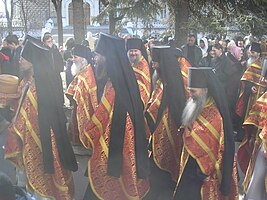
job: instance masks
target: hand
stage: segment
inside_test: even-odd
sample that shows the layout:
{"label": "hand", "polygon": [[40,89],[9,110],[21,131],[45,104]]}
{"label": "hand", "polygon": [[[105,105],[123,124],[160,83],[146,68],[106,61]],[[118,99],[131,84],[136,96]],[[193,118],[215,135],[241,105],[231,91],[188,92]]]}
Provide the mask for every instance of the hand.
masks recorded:
{"label": "hand", "polygon": [[257,88],[254,86],[253,85],[251,89],[252,93],[257,93]]}

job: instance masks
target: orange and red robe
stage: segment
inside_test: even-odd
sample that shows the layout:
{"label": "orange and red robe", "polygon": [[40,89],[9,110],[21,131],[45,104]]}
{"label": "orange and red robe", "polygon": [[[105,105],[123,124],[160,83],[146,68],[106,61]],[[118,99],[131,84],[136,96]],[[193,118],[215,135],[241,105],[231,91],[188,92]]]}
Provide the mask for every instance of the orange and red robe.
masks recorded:
{"label": "orange and red robe", "polygon": [[[92,155],[88,163],[88,175],[91,188],[94,193],[99,199],[108,200],[120,199],[123,200],[134,199],[138,200],[143,198],[147,193],[149,189],[149,183],[148,179],[138,179],[136,172],[135,149],[134,129],[133,124],[130,118],[129,114],[127,114],[123,150],[122,172],[119,178],[114,177],[107,175],[108,154],[110,135],[110,130],[112,121],[112,117],[114,105],[115,92],[111,82],[109,80],[105,87],[103,95],[99,104],[95,108],[94,112],[86,124],[86,127],[84,133],[86,136],[92,147]],[[137,64],[133,66],[144,107],[146,107],[149,99],[150,89],[150,78],[149,67],[146,61],[143,59]]]}
{"label": "orange and red robe", "polygon": [[91,119],[92,114],[94,113],[95,109],[98,104],[97,97],[97,87],[94,72],[91,65],[87,65],[86,68],[81,71],[75,76],[73,80],[70,84],[66,92],[66,94],[72,97],[74,101],[73,105],[74,107],[70,122],[72,141],[74,144],[78,144],[82,143],[85,148],[92,149],[91,143],[86,136],[87,134],[84,133],[87,122]]}
{"label": "orange and red robe", "polygon": [[51,130],[52,149],[54,161],[54,167],[55,171],[54,174],[50,174],[44,173],[44,167],[41,143],[40,139],[38,123],[38,109],[37,107],[38,103],[34,81],[32,78],[28,80],[23,80],[20,84],[19,89],[21,92],[26,83],[30,81],[30,86],[19,113],[17,120],[13,124],[9,131],[5,151],[5,158],[9,160],[19,168],[25,171],[27,179],[27,188],[43,197],[55,200],[61,199],[68,200],[72,200],[74,196],[74,187],[72,173],[71,171],[63,169],[61,164],[53,131]]}
{"label": "orange and red robe", "polygon": [[[179,172],[180,156],[181,151],[182,143],[181,133],[177,129],[176,125],[173,121],[167,106],[163,113],[162,118],[153,134],[152,139],[152,145],[153,157],[154,161],[159,168],[170,173],[173,181],[177,181],[178,176]],[[150,105],[147,112],[155,124],[156,123],[163,92],[163,85],[161,80],[157,80],[152,96],[150,100]],[[188,68],[191,66],[188,60],[184,57],[179,57],[178,60],[182,74],[186,95],[187,98],[189,95],[187,88],[188,72]]]}
{"label": "orange and red robe", "polygon": [[[260,61],[261,60],[257,60],[252,64],[248,68],[244,73],[241,79],[241,88],[239,97],[236,106],[236,114],[244,120],[246,120],[248,114],[251,108],[259,97],[263,94],[266,89],[266,84],[265,82],[260,80],[261,76],[262,67]],[[252,93],[252,91],[248,97],[245,93],[246,87],[248,82],[253,85],[257,89],[257,93]]]}
{"label": "orange and red robe", "polygon": [[[246,191],[249,185],[253,172],[254,166],[256,161],[257,155],[262,145],[266,147],[267,139],[267,92],[265,92],[256,102],[253,107],[252,107],[248,116],[246,120],[243,125],[245,129],[246,133],[245,137],[240,145],[238,152],[238,161],[241,169],[245,175],[245,178],[243,184],[244,190]],[[256,134],[255,137],[256,139],[253,147],[249,145],[249,140],[251,136],[251,134]],[[266,190],[267,192],[267,188],[266,186]],[[267,176],[266,179],[267,181]]]}
{"label": "orange and red robe", "polygon": [[230,187],[230,192],[228,196],[223,196],[219,189],[222,178],[222,161],[224,150],[224,136],[223,121],[218,109],[217,108],[213,99],[209,98],[206,105],[201,113],[198,117],[196,121],[192,125],[192,130],[185,129],[183,136],[184,145],[181,157],[180,170],[177,186],[178,186],[189,157],[190,156],[194,158],[198,164],[200,168],[202,173],[206,175],[207,177],[203,182],[201,189],[201,200],[211,199],[222,200],[226,199],[233,200],[238,200],[238,189],[237,172],[235,163],[234,162],[233,177]]}

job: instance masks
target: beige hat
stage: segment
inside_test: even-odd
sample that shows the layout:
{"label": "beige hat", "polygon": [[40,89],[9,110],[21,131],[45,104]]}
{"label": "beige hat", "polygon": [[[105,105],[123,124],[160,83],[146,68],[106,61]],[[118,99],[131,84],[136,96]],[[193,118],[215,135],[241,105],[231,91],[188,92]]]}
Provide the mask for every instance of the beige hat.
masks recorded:
{"label": "beige hat", "polygon": [[0,74],[0,93],[10,94],[14,94],[17,93],[18,86],[19,80],[20,79],[16,76],[11,75],[7,74]]}
{"label": "beige hat", "polygon": [[20,96],[18,92],[19,77],[7,74],[0,74],[0,104],[1,102],[1,101],[5,101],[7,99],[14,98],[18,98]]}

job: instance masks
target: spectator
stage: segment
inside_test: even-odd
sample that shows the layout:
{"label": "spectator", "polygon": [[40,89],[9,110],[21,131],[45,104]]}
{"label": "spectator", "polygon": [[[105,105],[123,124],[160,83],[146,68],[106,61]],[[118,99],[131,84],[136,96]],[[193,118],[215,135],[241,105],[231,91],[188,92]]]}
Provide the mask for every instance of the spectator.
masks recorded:
{"label": "spectator", "polygon": [[71,67],[73,63],[72,58],[72,52],[71,52],[73,47],[75,46],[75,40],[72,38],[68,38],[65,45],[66,50],[64,51],[63,56],[65,63],[66,70],[65,68],[66,76],[66,84],[67,88],[68,86],[73,79],[73,77],[71,73]]}
{"label": "spectator", "polygon": [[191,34],[189,34],[187,40],[187,44],[181,47],[183,55],[187,58],[188,58],[192,66],[198,66],[199,63],[202,57],[202,52],[200,48],[194,43],[196,43],[196,39],[195,35]]}
{"label": "spectator", "polygon": [[208,55],[207,51],[208,49],[208,42],[206,38],[204,37],[202,38],[201,38],[199,42],[199,46],[202,52],[202,57],[204,57]]}
{"label": "spectator", "polygon": [[63,59],[57,47],[53,42],[53,39],[51,34],[49,33],[45,33],[42,39],[43,42],[45,46],[49,48],[49,49],[52,54],[54,62],[53,64],[55,72],[59,73],[64,71],[64,64]]}
{"label": "spectator", "polygon": [[10,58],[11,66],[9,72],[8,70],[8,74],[14,75],[20,77],[19,63],[20,55],[22,48],[19,44],[19,41],[17,36],[15,35],[8,35],[6,38],[6,43],[7,41],[8,49],[9,47],[12,53],[12,56]]}

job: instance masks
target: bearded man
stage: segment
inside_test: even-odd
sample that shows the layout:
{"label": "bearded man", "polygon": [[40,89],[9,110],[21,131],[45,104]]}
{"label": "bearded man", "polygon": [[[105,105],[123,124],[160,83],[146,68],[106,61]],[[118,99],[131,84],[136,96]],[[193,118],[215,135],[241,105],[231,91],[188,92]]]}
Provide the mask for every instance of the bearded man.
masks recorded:
{"label": "bearded man", "polygon": [[188,100],[182,116],[182,123],[185,129],[183,136],[183,147],[181,159],[179,176],[174,195],[174,200],[219,199],[238,199],[237,176],[236,167],[234,161],[234,145],[231,121],[227,103],[224,91],[212,68],[189,68],[188,79],[188,84],[190,96]]}
{"label": "bearded man", "polygon": [[263,94],[266,89],[266,84],[265,82],[261,80],[261,75],[263,67],[264,60],[260,57],[261,49],[260,44],[258,43],[253,42],[251,46],[250,52],[250,57],[248,60],[249,66],[244,73],[241,79],[241,85],[240,94],[236,104],[235,114],[234,119],[234,123],[239,134],[241,133],[242,136],[240,136],[241,140],[243,139],[243,132],[242,125],[244,121],[245,121],[250,110],[255,103],[258,98]]}
{"label": "bearded man", "polygon": [[[141,94],[145,93],[147,95],[142,95],[142,97],[146,97],[146,99],[143,99],[143,102],[148,102],[150,96],[151,90],[151,85],[150,70],[148,62],[148,58],[146,50],[143,43],[141,39],[137,38],[130,38],[126,40],[126,44],[127,54],[129,61],[135,73],[136,79],[138,83],[139,89]],[[148,107],[144,104],[144,108]]]}
{"label": "bearded man", "polygon": [[145,115],[147,119],[152,134],[152,139],[150,142],[152,153],[150,160],[151,164],[151,174],[150,176],[151,188],[148,199],[162,199],[172,195],[178,177],[181,148],[181,137],[178,130],[181,124],[181,115],[186,101],[182,70],[182,64],[180,64],[177,57],[182,57],[182,54],[179,50],[175,51],[169,46],[154,46],[152,49],[152,66],[155,70],[153,75],[154,89]]}
{"label": "bearded man", "polygon": [[[97,90],[104,92],[99,95],[101,98],[93,114],[86,124],[86,131],[87,141],[92,145],[92,155],[88,162],[88,169],[89,187],[87,191],[87,199],[103,199],[107,200],[122,199],[143,199],[149,189],[149,183],[148,179],[149,171],[149,167],[147,145],[147,134],[145,126],[144,112],[144,108],[149,98],[149,90],[150,84],[145,85],[149,81],[141,83],[142,79],[137,78],[137,76],[127,57],[127,52],[125,48],[125,40],[108,34],[101,33],[96,49],[97,56],[96,63],[97,63],[96,70]],[[145,86],[148,93],[139,89]],[[104,85],[104,89],[98,90],[100,84]]]}
{"label": "bearded man", "polygon": [[99,103],[97,101],[97,97],[96,82],[93,67],[91,64],[92,59],[92,55],[90,50],[86,47],[82,45],[77,44],[72,50],[73,62],[71,69],[72,75],[75,77],[69,85],[65,94],[70,100],[72,102],[73,108],[71,115],[71,118],[69,126],[69,134],[72,140],[72,144],[76,146],[81,146],[81,141],[86,148],[90,148],[90,145],[83,142],[84,141],[84,127],[86,123],[89,119],[94,110],[95,106]]}

